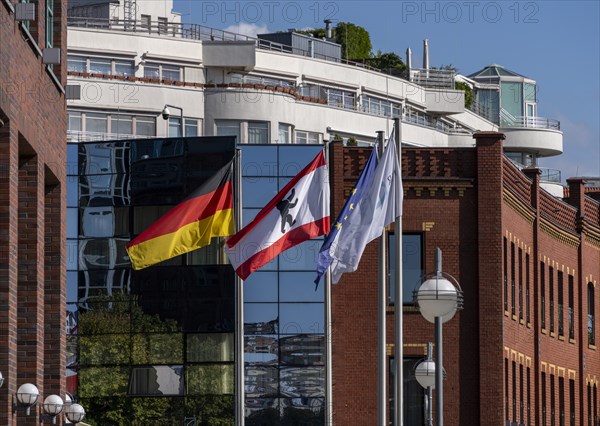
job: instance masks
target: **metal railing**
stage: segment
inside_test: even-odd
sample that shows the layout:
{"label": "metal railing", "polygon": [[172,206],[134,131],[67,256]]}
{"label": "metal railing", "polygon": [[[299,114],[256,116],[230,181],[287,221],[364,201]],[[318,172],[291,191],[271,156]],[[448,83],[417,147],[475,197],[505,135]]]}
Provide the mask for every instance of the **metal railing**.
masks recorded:
{"label": "metal railing", "polygon": [[118,133],[111,133],[97,132],[85,131],[67,130],[67,142],[71,143],[82,142],[109,141],[113,140],[128,139],[139,139],[156,138],[156,136],[147,136],[137,135]]}
{"label": "metal railing", "polygon": [[455,85],[454,80],[456,73],[454,70],[440,69],[426,69],[412,68],[410,71],[410,81],[426,88],[433,88],[454,89]]}
{"label": "metal railing", "polygon": [[543,182],[561,183],[561,171],[557,169],[548,168],[544,167],[538,167],[538,168],[541,172],[540,180]]}
{"label": "metal railing", "polygon": [[560,123],[558,120],[541,117],[514,116],[504,109],[500,109],[500,127],[545,129],[560,130]]}

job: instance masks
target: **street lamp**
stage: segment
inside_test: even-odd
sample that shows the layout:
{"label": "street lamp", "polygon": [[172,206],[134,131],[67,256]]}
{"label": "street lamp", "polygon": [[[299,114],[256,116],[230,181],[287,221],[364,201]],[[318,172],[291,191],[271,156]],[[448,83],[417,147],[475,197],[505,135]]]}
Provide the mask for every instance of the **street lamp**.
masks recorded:
{"label": "street lamp", "polygon": [[0,373],[0,387],[2,387],[4,382],[4,379],[1,372]]}
{"label": "street lamp", "polygon": [[61,397],[57,395],[53,394],[47,397],[46,397],[43,403],[43,410],[46,415],[51,419],[52,424],[56,424],[56,417],[63,411],[64,403]]}
{"label": "street lamp", "polygon": [[181,137],[185,136],[184,133],[184,127],[183,108],[168,104],[165,104],[165,105],[161,113],[163,119],[167,121],[167,137],[168,135],[168,129],[169,131],[168,121],[171,115],[169,108],[173,108],[179,110],[180,112],[180,121]]}
{"label": "street lamp", "polygon": [[86,413],[84,408],[80,404],[72,403],[66,407],[65,414],[66,418],[72,423],[76,424],[80,422],[84,419]]}
{"label": "street lamp", "polygon": [[[17,405],[20,406],[25,407],[26,415],[30,415],[30,411],[32,406],[36,404],[39,397],[39,391],[35,384],[27,383],[20,386],[17,391],[16,395],[17,401]],[[17,407],[13,405],[13,413]]]}
{"label": "street lamp", "polygon": [[462,292],[458,283],[451,275],[442,272],[442,251],[437,247],[435,255],[436,272],[425,279],[419,288],[414,293],[414,297],[420,309],[421,314],[427,321],[435,323],[436,344],[435,369],[435,386],[437,395],[436,402],[436,426],[443,426],[443,349],[442,326],[443,323],[453,318],[457,310],[462,308],[463,300]]}

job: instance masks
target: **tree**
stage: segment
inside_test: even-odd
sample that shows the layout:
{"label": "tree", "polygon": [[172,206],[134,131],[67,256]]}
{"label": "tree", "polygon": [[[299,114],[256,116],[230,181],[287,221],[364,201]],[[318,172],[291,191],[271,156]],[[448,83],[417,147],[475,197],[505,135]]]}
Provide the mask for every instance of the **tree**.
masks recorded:
{"label": "tree", "polygon": [[455,82],[455,89],[458,90],[463,90],[465,94],[465,106],[468,110],[472,104],[474,100],[473,97],[473,93],[471,87],[467,84],[463,82]]}
{"label": "tree", "polygon": [[382,53],[379,49],[378,52],[369,59],[367,63],[371,66],[377,68],[386,73],[396,76],[400,76],[406,70],[406,66],[402,60],[399,55],[394,52],[388,52]]}
{"label": "tree", "polygon": [[364,28],[348,22],[339,22],[335,29],[335,34],[336,42],[342,46],[342,58],[350,60],[358,60],[367,59],[371,57],[372,46],[369,33]]}

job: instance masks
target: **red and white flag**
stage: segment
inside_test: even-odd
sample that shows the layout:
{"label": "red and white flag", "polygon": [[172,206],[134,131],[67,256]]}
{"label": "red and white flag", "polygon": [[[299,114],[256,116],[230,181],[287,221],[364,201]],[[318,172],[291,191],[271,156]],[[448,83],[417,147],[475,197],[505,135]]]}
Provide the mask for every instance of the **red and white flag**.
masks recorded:
{"label": "red and white flag", "polygon": [[254,220],[227,241],[226,251],[236,272],[242,279],[246,279],[251,273],[259,269],[281,253],[290,248],[307,240],[329,233],[330,229],[330,216],[329,207],[330,197],[328,171],[323,151],[284,187],[257,215]]}

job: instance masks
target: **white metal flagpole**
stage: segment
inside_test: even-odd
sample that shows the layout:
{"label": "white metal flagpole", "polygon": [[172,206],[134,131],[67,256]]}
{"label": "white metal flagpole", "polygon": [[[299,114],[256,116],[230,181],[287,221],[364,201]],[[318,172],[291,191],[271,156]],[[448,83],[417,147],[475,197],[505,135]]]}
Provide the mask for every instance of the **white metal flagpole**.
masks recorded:
{"label": "white metal flagpole", "polygon": [[[236,426],[244,426],[245,420],[245,408],[244,355],[244,303],[243,280],[235,273],[235,379],[235,422]],[[241,175],[242,169],[241,160],[242,158],[241,149],[236,149],[235,168],[235,176],[234,197],[235,229],[237,233],[242,227],[242,185],[242,179]]]}
{"label": "white metal flagpole", "polygon": [[[326,378],[325,401],[325,426],[333,426],[333,403],[332,370],[332,319],[331,278],[331,268],[328,267],[324,276],[324,290],[325,294],[324,298],[325,304],[325,331],[324,329],[326,348]],[[326,144],[326,158],[328,169],[330,164],[329,157],[329,151],[330,145]],[[328,170],[331,176],[331,169]]]}
{"label": "white metal flagpole", "polygon": [[[403,273],[403,255],[402,251],[403,247],[402,209],[401,207],[399,217],[396,218],[394,226],[395,234],[395,255],[394,298],[394,346],[395,350],[394,375],[394,425],[398,426],[402,426],[404,418],[403,413]],[[401,118],[394,118],[394,125],[398,158],[401,167],[402,162],[401,153],[402,133]],[[403,198],[403,191],[401,195]]]}
{"label": "white metal flagpole", "polygon": [[[386,239],[387,233],[385,227],[379,241],[378,278],[378,390],[377,397],[378,425],[387,425],[386,415],[387,413],[387,382],[386,377],[387,371],[386,338],[386,309],[387,305],[386,292],[386,279],[387,275],[386,260]],[[378,140],[380,159],[384,151],[384,131],[378,131]]]}

